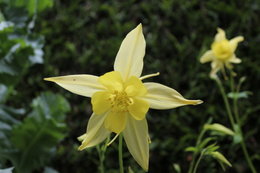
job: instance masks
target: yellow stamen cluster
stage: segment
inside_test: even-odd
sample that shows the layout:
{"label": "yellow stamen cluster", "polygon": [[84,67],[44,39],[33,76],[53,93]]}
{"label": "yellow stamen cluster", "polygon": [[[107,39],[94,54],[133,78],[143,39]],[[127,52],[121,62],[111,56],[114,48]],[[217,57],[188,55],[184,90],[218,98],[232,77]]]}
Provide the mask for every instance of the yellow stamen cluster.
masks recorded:
{"label": "yellow stamen cluster", "polygon": [[223,41],[216,42],[215,41],[212,45],[213,54],[214,53],[217,59],[222,60],[226,60],[230,58],[233,52],[232,51],[228,40],[221,40]]}
{"label": "yellow stamen cluster", "polygon": [[129,105],[133,104],[133,99],[129,98],[126,92],[122,91],[120,92],[116,90],[115,90],[108,99],[111,105],[112,110],[110,111],[115,112],[126,112],[129,110],[127,109]]}

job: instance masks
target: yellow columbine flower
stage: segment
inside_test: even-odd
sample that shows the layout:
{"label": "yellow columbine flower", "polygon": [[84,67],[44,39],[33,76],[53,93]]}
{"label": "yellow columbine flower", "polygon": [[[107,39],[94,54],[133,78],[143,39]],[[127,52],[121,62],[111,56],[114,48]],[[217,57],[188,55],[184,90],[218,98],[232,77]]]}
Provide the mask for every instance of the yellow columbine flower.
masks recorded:
{"label": "yellow columbine flower", "polygon": [[211,46],[211,50],[206,51],[204,54],[200,59],[200,63],[205,63],[211,61],[212,61],[211,65],[212,69],[210,74],[212,75],[210,76],[215,76],[218,71],[220,70],[224,71],[224,67],[231,69],[232,67],[231,63],[240,63],[241,61],[240,59],[236,57],[235,52],[238,43],[244,40],[243,36],[238,36],[230,40],[227,40],[225,35],[225,31],[219,28],[217,30],[218,32],[215,37],[215,39]]}
{"label": "yellow columbine flower", "polygon": [[143,83],[142,80],[150,77],[159,75],[159,73],[140,77],[143,69],[143,59],[145,52],[146,43],[142,31],[142,26],[140,23],[136,28],[129,33],[123,41],[117,54],[114,65],[114,71],[106,73],[99,77],[92,75],[73,75],[57,77],[47,78],[45,80],[51,81],[72,92],[83,96],[90,97],[93,108],[93,113],[88,123],[87,132],[78,138],[82,140],[82,144],[79,148],[80,150],[97,145],[98,144],[108,137],[111,132],[118,134],[122,133],[128,148],[134,158],[144,170],[148,170],[149,148],[149,139],[147,122],[145,116],[149,108],[158,109],[170,109],[189,104],[194,105],[202,103],[202,100],[187,100],[175,90],[161,84],[151,82]]}

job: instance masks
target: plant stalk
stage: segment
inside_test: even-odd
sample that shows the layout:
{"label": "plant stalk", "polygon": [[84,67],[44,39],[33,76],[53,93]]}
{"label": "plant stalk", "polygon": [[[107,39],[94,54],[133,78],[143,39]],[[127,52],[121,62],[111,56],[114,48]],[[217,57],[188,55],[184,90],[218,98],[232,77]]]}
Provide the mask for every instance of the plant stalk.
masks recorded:
{"label": "plant stalk", "polygon": [[244,139],[244,136],[242,131],[241,126],[242,125],[240,121],[240,118],[238,110],[238,99],[236,94],[238,94],[240,90],[240,87],[241,83],[239,83],[237,88],[235,90],[234,83],[234,79],[232,75],[232,72],[231,74],[231,78],[230,76],[231,82],[231,90],[234,95],[233,100],[233,106],[236,122],[238,123],[240,135],[241,135],[242,139],[240,143],[244,154],[246,158],[248,164],[252,172],[252,173],[256,173],[256,170],[252,162],[248,153]]}
{"label": "plant stalk", "polygon": [[[245,157],[248,164],[252,173],[257,173],[255,168],[249,156],[244,140],[243,134],[240,125],[241,127],[240,120],[238,114],[238,110],[235,110],[236,117],[235,117],[238,124],[239,132],[242,138],[241,142],[240,143],[241,146]],[[230,122],[234,131],[236,132],[235,125],[236,125],[231,111],[230,105],[228,101],[227,96],[225,92],[224,88],[221,82],[217,77],[215,80],[217,83],[224,101],[225,105],[228,115]],[[234,88],[233,82],[233,78],[231,76],[232,80],[231,83],[231,88]],[[234,98],[234,104],[237,104],[237,98]],[[237,109],[237,106],[233,107]]]}
{"label": "plant stalk", "polygon": [[197,161],[194,168],[193,173],[196,173],[197,171],[198,166],[201,160],[204,153],[202,152],[200,155],[200,156]]}
{"label": "plant stalk", "polygon": [[[193,157],[192,155],[192,160],[189,167],[188,173],[192,173],[192,172],[194,169],[195,160],[198,154],[198,152],[194,152]],[[204,127],[203,129],[200,133],[198,138],[196,142],[196,149],[200,143],[203,136],[204,136],[205,132]]]}
{"label": "plant stalk", "polygon": [[123,137],[121,133],[119,136],[119,143],[118,147],[119,157],[119,161],[120,173],[124,173],[123,160],[123,153],[122,149],[123,145]]}

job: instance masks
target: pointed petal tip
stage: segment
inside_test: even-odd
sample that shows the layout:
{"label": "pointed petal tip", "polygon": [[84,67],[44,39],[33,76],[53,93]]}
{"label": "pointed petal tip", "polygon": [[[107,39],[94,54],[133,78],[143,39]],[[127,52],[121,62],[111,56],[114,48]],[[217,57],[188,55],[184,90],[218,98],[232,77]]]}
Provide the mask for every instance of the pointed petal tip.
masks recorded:
{"label": "pointed petal tip", "polygon": [[79,152],[80,151],[82,151],[86,148],[82,145],[78,147]]}
{"label": "pointed petal tip", "polygon": [[197,100],[196,104],[195,105],[201,104],[205,101],[199,100]]}
{"label": "pointed petal tip", "polygon": [[144,163],[139,163],[139,164],[145,172],[148,172],[149,168],[149,160],[147,161],[143,160],[142,162]]}
{"label": "pointed petal tip", "polygon": [[189,100],[191,101],[190,104],[193,105],[198,105],[203,103],[203,101],[201,100]]}
{"label": "pointed petal tip", "polygon": [[134,29],[138,29],[137,30],[142,32],[142,23],[141,23]]}
{"label": "pointed petal tip", "polygon": [[54,79],[50,77],[48,78],[43,78],[43,80],[48,81],[54,82]]}
{"label": "pointed petal tip", "polygon": [[148,172],[148,168],[143,168],[145,172]]}
{"label": "pointed petal tip", "polygon": [[207,60],[202,56],[199,61],[200,61],[201,64],[203,64],[209,61]]}
{"label": "pointed petal tip", "polygon": [[217,30],[219,32],[224,31],[222,28],[218,27]]}
{"label": "pointed petal tip", "polygon": [[237,42],[241,42],[244,41],[244,37],[242,36],[238,36],[232,39],[237,39]]}
{"label": "pointed petal tip", "polygon": [[78,141],[83,141],[86,137],[86,133],[78,137],[77,138]]}

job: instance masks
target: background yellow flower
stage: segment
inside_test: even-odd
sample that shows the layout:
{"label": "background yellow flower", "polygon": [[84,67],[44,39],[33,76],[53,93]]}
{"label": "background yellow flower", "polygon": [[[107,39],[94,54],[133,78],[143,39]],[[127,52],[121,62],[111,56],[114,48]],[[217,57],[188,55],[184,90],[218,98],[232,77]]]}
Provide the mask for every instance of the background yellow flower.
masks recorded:
{"label": "background yellow flower", "polygon": [[226,39],[225,31],[220,28],[217,29],[218,32],[215,37],[214,41],[211,46],[211,50],[206,51],[202,56],[199,61],[202,63],[210,62],[211,60],[211,65],[212,69],[210,75],[213,76],[220,70],[224,71],[225,67],[229,69],[233,68],[232,67],[231,63],[240,63],[241,61],[240,59],[236,57],[235,52],[238,43],[244,40],[243,36],[238,36],[230,40]]}

